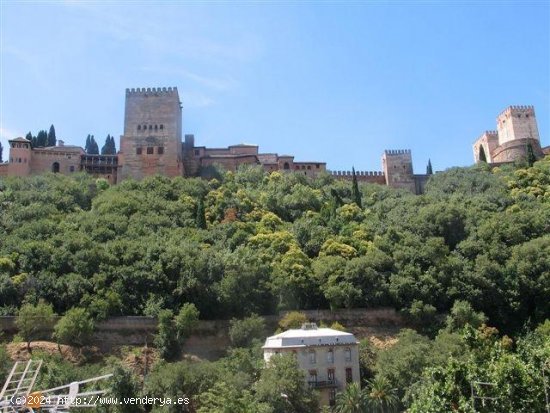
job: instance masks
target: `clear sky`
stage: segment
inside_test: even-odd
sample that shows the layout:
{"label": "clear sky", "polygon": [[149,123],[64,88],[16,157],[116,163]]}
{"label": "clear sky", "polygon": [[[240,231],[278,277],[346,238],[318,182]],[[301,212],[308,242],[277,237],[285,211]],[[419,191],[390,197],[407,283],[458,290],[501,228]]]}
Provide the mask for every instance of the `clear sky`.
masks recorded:
{"label": "clear sky", "polygon": [[5,149],[8,139],[55,125],[57,137],[71,144],[84,145],[86,134],[93,134],[101,147],[108,132],[118,139],[123,130],[125,88],[177,86],[184,109],[184,133],[195,133],[195,144],[216,147],[245,142],[259,144],[262,151],[296,155],[296,161],[325,160],[329,169],[379,170],[383,149],[412,149],[415,172],[423,173],[429,157],[436,170],[473,163],[471,144],[483,131],[496,129],[495,118],[507,105],[535,105],[542,145],[550,145],[550,1],[420,2],[294,2],[244,3],[215,2],[201,3],[41,1],[29,2],[0,0],[1,137]]}

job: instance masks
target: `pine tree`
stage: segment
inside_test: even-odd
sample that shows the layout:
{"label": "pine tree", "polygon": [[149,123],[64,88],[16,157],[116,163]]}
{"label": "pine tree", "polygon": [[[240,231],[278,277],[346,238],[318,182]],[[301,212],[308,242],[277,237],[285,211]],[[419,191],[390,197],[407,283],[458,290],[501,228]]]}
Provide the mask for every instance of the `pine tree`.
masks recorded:
{"label": "pine tree", "polygon": [[196,224],[198,228],[205,229],[207,228],[205,214],[205,210],[204,203],[202,199],[199,199],[197,206],[196,215]]}
{"label": "pine tree", "polygon": [[1,141],[0,144],[0,163],[3,163],[3,147]]}
{"label": "pine tree", "polygon": [[53,146],[56,146],[57,141],[55,131],[55,129],[53,123],[50,127],[49,132],[47,136],[47,145],[45,145],[49,147]]}
{"label": "pine tree", "polygon": [[433,174],[432,163],[431,165],[431,160],[429,159],[426,170],[426,174],[428,175],[432,175]]}
{"label": "pine tree", "polygon": [[354,167],[352,167],[352,196],[355,203],[362,209],[361,193],[359,190],[358,184],[356,176]]}

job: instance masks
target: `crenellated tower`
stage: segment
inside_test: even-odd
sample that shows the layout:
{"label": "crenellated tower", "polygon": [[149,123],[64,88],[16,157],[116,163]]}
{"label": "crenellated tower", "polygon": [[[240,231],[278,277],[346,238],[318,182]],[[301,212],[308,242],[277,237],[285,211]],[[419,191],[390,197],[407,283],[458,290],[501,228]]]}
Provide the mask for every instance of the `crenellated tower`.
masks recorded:
{"label": "crenellated tower", "polygon": [[476,141],[473,146],[475,162],[500,163],[514,162],[520,159],[525,159],[528,155],[529,148],[531,148],[535,157],[540,158],[544,156],[541,146],[534,108],[533,106],[525,106],[509,106],[499,114],[496,120],[497,126],[497,131],[488,131],[481,135]]}
{"label": "crenellated tower", "polygon": [[409,190],[414,193],[416,192],[413,171],[412,157],[411,150],[385,150],[382,157],[382,165],[387,185],[396,188],[401,188]]}
{"label": "crenellated tower", "polygon": [[140,179],[144,177],[159,174],[171,177],[184,175],[184,171],[182,159],[182,109],[177,87],[162,88],[148,88],[126,89],[124,129],[120,144],[118,181],[128,178]]}

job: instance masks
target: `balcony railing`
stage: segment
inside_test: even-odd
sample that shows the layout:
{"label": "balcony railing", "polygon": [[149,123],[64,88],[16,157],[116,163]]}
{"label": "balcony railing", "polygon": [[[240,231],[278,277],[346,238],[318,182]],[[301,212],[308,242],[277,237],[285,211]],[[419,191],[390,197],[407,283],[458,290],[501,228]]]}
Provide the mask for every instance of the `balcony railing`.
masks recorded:
{"label": "balcony railing", "polygon": [[308,384],[310,388],[330,388],[337,387],[336,380],[327,380],[325,381],[308,381]]}

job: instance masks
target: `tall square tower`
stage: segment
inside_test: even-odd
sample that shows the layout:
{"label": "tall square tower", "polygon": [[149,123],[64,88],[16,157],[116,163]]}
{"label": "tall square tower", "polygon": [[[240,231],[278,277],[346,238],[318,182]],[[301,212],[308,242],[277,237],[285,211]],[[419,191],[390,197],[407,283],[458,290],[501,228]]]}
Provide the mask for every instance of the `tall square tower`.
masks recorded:
{"label": "tall square tower", "polygon": [[159,174],[171,177],[180,176],[184,174],[182,159],[182,109],[177,88],[167,87],[169,88],[148,88],[126,89],[124,129],[120,144],[118,181],[128,178],[140,179],[144,177]]}
{"label": "tall square tower", "polygon": [[535,114],[533,106],[510,106],[503,111],[497,118],[497,124],[499,145],[502,145],[507,142],[522,139],[532,139],[540,142],[540,141]]}

